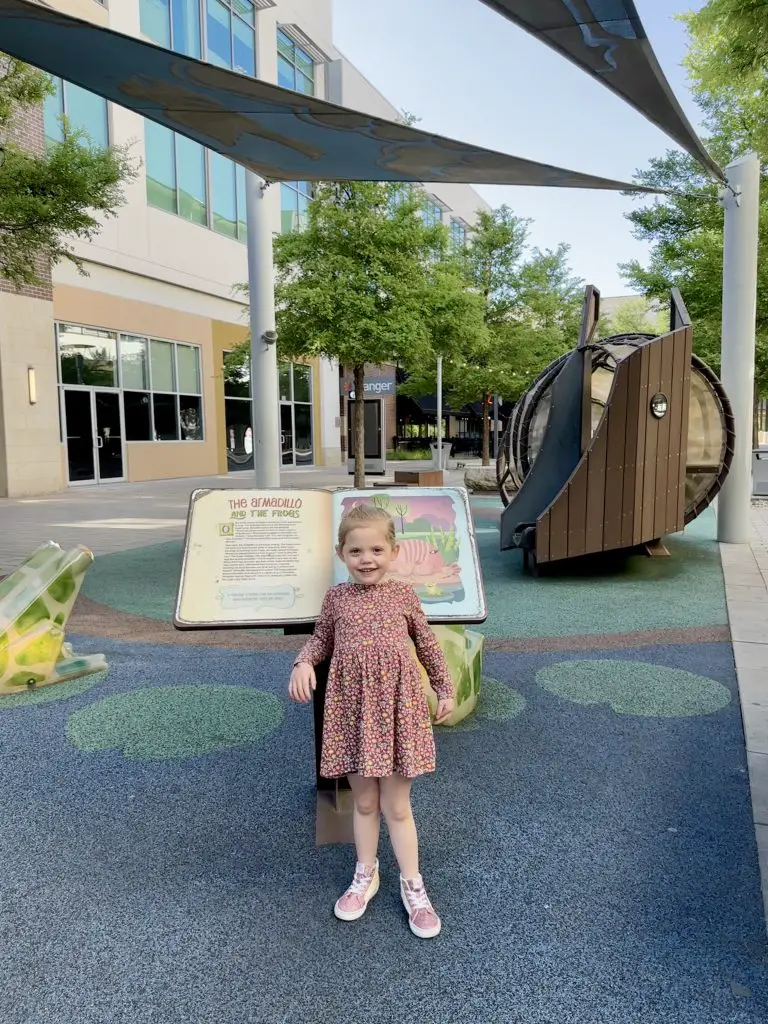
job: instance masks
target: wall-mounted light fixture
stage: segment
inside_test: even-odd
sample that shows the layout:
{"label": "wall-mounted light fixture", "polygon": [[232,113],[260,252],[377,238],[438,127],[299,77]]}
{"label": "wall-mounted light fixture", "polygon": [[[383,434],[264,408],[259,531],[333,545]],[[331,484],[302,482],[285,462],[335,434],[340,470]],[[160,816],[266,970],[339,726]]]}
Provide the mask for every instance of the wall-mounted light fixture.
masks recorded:
{"label": "wall-mounted light fixture", "polygon": [[27,370],[28,386],[28,395],[29,403],[32,405],[36,404],[37,400],[36,376],[34,367],[29,366]]}

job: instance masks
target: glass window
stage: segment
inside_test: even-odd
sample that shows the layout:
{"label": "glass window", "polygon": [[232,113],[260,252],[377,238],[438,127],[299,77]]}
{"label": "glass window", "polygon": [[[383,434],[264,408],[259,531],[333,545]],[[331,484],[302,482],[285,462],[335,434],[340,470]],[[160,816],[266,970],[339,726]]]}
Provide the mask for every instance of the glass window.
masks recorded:
{"label": "glass window", "polygon": [[198,224],[207,225],[207,215],[205,169],[205,150],[200,144],[176,134],[176,158],[178,189],[178,212],[180,216]]}
{"label": "glass window", "polygon": [[107,103],[105,99],[68,82],[64,82],[60,79],[52,79],[57,90],[53,95],[46,97],[44,108],[44,129],[46,138],[51,141],[61,141],[63,137],[61,118],[65,114],[71,128],[84,132],[87,137],[85,141],[99,148],[106,148],[109,143]]}
{"label": "glass window", "polygon": [[255,25],[255,5],[253,0],[230,0],[232,8],[237,15],[247,21],[251,26]]}
{"label": "glass window", "polygon": [[173,0],[172,5],[173,49],[196,59],[201,57],[201,29],[199,0]]}
{"label": "glass window", "polygon": [[235,356],[233,352],[224,352],[223,372],[225,397],[244,398],[250,398],[250,366],[240,358]]}
{"label": "glass window", "polygon": [[311,402],[311,366],[304,364],[293,364],[293,376],[294,398],[294,402]]}
{"label": "glass window", "polygon": [[179,399],[181,440],[202,440],[203,435],[202,426],[202,408],[201,399],[199,395],[192,396],[182,395]]}
{"label": "glass window", "polygon": [[123,398],[125,425],[125,436],[127,441],[152,441],[151,414],[150,394],[130,391],[123,391]]}
{"label": "glass window", "polygon": [[63,83],[59,77],[52,80],[56,90],[52,95],[46,96],[44,103],[44,128],[46,139],[55,142],[63,141],[63,134],[61,120],[64,109],[63,104]]}
{"label": "glass window", "polygon": [[467,230],[465,225],[462,221],[452,218],[450,230],[452,243],[457,247],[463,247],[466,243]]}
{"label": "glass window", "polygon": [[206,21],[207,43],[207,58],[209,62],[227,68],[232,68],[231,25],[231,15],[229,9],[218,0],[207,0],[207,17]]}
{"label": "glass window", "polygon": [[172,343],[152,339],[151,344],[151,373],[152,391],[175,392],[174,355],[174,347]]}
{"label": "glass window", "polygon": [[146,36],[158,44],[167,48],[171,48],[170,0],[140,0],[140,26],[142,34]]}
{"label": "glass window", "polygon": [[230,237],[236,238],[238,233],[238,220],[235,164],[230,160],[217,153],[209,151],[212,217],[212,225],[214,230]]}
{"label": "glass window", "polygon": [[147,198],[150,205],[172,213],[177,213],[176,182],[176,159],[174,141],[174,134],[171,130],[152,121],[145,119],[145,156],[147,187]]}
{"label": "glass window", "polygon": [[87,135],[90,142],[95,146],[101,148],[106,148],[108,144],[107,104],[104,98],[96,95],[70,83],[65,83],[64,90],[65,113],[72,127],[83,130]]}
{"label": "glass window", "polygon": [[180,344],[176,346],[177,358],[178,388],[181,392],[199,395],[201,393],[199,361],[199,349],[194,346]]}
{"label": "glass window", "polygon": [[116,336],[110,332],[68,325],[60,325],[58,335],[61,383],[116,388],[117,344]]}
{"label": "glass window", "polygon": [[149,374],[147,344],[146,339],[129,336],[120,336],[121,387],[129,389],[143,390],[149,388]]}
{"label": "glass window", "polygon": [[283,30],[278,29],[277,38],[278,60],[278,84],[282,87],[292,89],[305,94],[314,95],[315,89],[315,64],[310,55],[293,41]]}
{"label": "glass window", "polygon": [[281,364],[279,367],[279,393],[281,401],[292,401],[291,374],[291,364]]}
{"label": "glass window", "polygon": [[281,184],[281,233],[288,233],[295,230],[302,230],[308,225],[308,209],[312,194],[312,188],[311,183],[304,181]]}
{"label": "glass window", "polygon": [[177,396],[172,394],[156,394],[152,395],[153,402],[154,436],[157,441],[179,440],[177,416]]}
{"label": "glass window", "polygon": [[247,241],[247,236],[246,209],[245,186],[246,174],[245,169],[242,165],[236,164],[236,185],[238,238],[242,241]]}
{"label": "glass window", "polygon": [[278,55],[278,85],[283,88],[289,89],[293,89],[295,84],[295,78],[293,66],[283,57]]}
{"label": "glass window", "polygon": [[233,70],[255,77],[256,71],[255,44],[255,35],[254,28],[236,16],[233,21]]}
{"label": "glass window", "polygon": [[425,225],[431,226],[442,223],[442,208],[437,202],[430,198],[428,198],[425,203],[422,214]]}

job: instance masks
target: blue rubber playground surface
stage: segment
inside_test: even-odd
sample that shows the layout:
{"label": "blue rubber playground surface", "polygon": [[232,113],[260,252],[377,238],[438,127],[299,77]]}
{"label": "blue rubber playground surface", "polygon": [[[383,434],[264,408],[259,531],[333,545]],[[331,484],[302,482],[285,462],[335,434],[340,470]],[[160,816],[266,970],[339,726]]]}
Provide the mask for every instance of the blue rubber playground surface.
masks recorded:
{"label": "blue rubber playground surface", "polygon": [[671,545],[672,559],[639,559],[599,577],[525,578],[518,555],[497,552],[495,500],[473,502],[491,608],[481,701],[477,715],[456,731],[438,730],[438,772],[415,785],[424,877],[445,924],[441,937],[428,943],[410,936],[397,890],[397,869],[385,843],[382,847],[382,888],[362,921],[345,925],[332,917],[333,902],[349,881],[352,847],[315,845],[311,712],[284,697],[291,651],[207,645],[169,635],[146,643],[173,595],[180,546],[169,544],[102,557],[92,569],[83,593],[104,629],[70,636],[77,651],[103,651],[111,664],[108,674],[0,701],[0,864],[0,1021],[4,1024],[432,1024],[763,1024],[768,1012],[768,956],[741,722],[731,648],[723,638],[725,608],[713,521],[707,514]]}

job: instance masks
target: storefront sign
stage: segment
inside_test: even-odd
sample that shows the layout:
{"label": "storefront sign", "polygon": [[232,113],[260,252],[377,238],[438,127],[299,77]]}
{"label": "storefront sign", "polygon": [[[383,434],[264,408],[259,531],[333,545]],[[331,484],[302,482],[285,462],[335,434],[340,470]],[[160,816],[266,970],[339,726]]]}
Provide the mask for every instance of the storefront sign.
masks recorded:
{"label": "storefront sign", "polygon": [[[396,395],[396,371],[394,365],[387,365],[377,366],[366,364],[365,369],[364,387],[365,397],[383,397]],[[349,398],[354,399],[354,381],[351,369],[345,368],[345,373],[342,382],[342,389],[341,393]]]}

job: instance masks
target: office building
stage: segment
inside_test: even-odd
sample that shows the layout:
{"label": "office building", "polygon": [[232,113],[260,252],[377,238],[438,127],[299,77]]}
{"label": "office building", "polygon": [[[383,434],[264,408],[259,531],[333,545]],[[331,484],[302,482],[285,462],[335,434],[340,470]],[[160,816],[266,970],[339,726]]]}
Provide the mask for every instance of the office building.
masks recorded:
{"label": "office building", "polygon": [[[38,151],[61,133],[61,113],[99,144],[127,145],[141,167],[126,189],[127,202],[91,242],[74,244],[87,276],[68,262],[57,265],[42,285],[18,291],[0,280],[0,495],[19,496],[51,492],[76,484],[219,474],[251,465],[249,381],[223,372],[225,355],[247,337],[247,310],[237,286],[247,281],[243,168],[187,139],[66,82],[62,82],[37,116],[24,119],[22,143]],[[49,0],[58,9],[201,59],[376,115],[394,119],[399,113],[334,46],[330,0],[110,0]],[[342,459],[339,367],[325,360],[281,366],[279,412],[284,464],[339,465]],[[445,222],[460,244],[483,200],[469,186],[428,184],[428,217]],[[308,182],[270,186],[269,193],[275,232],[301,230],[311,193]]]}

